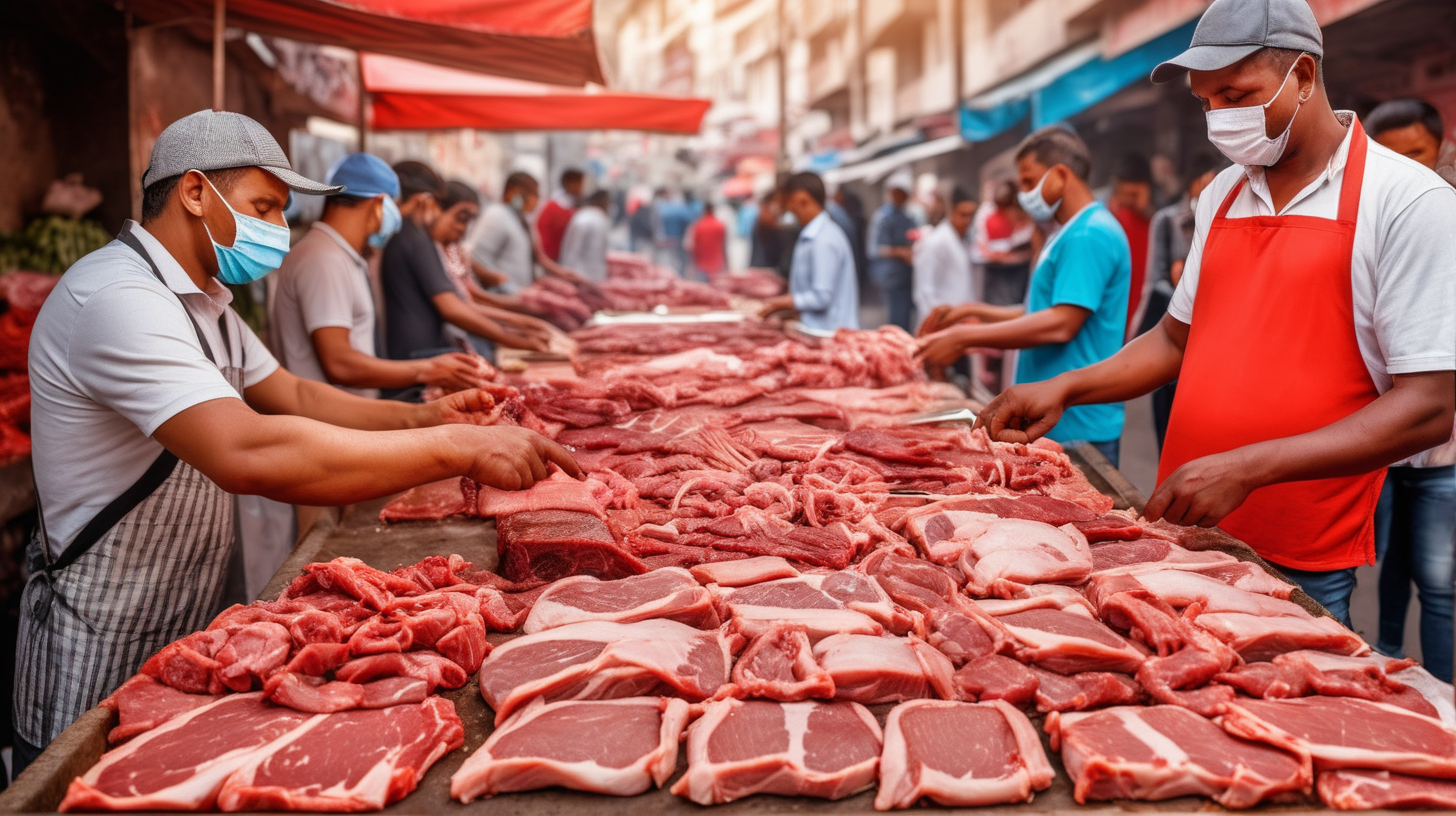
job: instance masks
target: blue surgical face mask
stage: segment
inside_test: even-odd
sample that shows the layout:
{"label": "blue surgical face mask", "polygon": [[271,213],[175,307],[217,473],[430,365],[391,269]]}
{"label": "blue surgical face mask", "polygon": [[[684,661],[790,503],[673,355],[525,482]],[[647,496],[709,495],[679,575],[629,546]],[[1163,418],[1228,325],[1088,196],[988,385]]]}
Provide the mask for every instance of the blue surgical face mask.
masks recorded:
{"label": "blue surgical face mask", "polygon": [[1018,202],[1023,210],[1034,222],[1051,222],[1061,203],[1060,198],[1050,203],[1046,202],[1042,194],[1042,190],[1045,182],[1050,173],[1049,169],[1037,184],[1033,190],[1018,192]]}
{"label": "blue surgical face mask", "polygon": [[213,239],[204,220],[204,228],[213,244],[219,267],[219,277],[224,283],[236,285],[247,284],[262,278],[279,267],[290,248],[290,233],[287,227],[274,224],[258,218],[238,213],[203,175],[219,200],[223,202],[233,217],[235,225],[235,238],[232,246],[222,246]]}
{"label": "blue surgical face mask", "polygon": [[368,236],[367,242],[371,247],[382,250],[392,236],[398,232],[402,225],[402,216],[394,200],[386,195],[383,199],[383,206],[381,227],[378,231]]}

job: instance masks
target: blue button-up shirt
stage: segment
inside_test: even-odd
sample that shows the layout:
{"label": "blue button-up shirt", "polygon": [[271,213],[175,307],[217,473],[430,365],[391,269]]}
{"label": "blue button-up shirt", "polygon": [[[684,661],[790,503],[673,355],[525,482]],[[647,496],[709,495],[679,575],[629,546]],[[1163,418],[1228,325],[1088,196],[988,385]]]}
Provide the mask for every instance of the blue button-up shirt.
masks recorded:
{"label": "blue button-up shirt", "polygon": [[858,311],[858,293],[852,249],[843,231],[825,212],[821,212],[801,231],[794,249],[790,277],[790,292],[802,323],[808,328],[824,330],[855,329],[859,328]]}

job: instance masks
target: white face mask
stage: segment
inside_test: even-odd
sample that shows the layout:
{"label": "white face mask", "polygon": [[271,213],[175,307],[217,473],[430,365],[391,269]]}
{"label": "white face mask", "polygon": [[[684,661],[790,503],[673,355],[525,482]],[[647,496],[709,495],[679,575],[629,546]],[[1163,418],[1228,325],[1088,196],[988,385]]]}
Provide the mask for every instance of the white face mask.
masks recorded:
{"label": "white face mask", "polygon": [[1044,198],[1042,192],[1044,184],[1050,173],[1050,168],[1039,181],[1033,190],[1018,192],[1018,202],[1022,210],[1034,221],[1041,223],[1052,221],[1061,203],[1061,198],[1049,203]]}
{"label": "white face mask", "polygon": [[1240,165],[1267,167],[1277,163],[1285,151],[1294,119],[1292,115],[1288,125],[1280,135],[1272,139],[1267,136],[1266,118],[1268,108],[1282,93],[1294,66],[1292,64],[1273,99],[1263,105],[1208,110],[1206,114],[1209,141],[1231,161]]}

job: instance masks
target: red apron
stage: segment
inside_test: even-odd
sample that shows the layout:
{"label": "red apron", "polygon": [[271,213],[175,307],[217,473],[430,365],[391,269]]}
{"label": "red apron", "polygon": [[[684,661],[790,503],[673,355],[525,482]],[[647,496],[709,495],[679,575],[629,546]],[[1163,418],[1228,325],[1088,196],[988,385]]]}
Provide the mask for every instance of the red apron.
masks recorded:
{"label": "red apron", "polygon": [[[1309,432],[1343,419],[1379,397],[1360,352],[1354,328],[1351,259],[1367,149],[1367,138],[1358,120],[1354,121],[1336,220],[1293,215],[1228,219],[1226,214],[1247,180],[1242,178],[1219,207],[1206,237],[1189,335],[1159,470],[1160,481],[1191,460],[1255,443]],[[1384,468],[1368,474],[1278,484],[1257,490],[1219,525],[1274,563],[1302,570],[1334,570],[1374,562],[1373,514],[1384,476]]]}

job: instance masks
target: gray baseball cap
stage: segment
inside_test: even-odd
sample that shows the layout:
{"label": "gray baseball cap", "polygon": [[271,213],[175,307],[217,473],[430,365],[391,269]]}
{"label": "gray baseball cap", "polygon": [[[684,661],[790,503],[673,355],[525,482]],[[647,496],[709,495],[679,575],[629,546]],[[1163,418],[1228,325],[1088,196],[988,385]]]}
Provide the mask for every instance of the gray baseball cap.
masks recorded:
{"label": "gray baseball cap", "polygon": [[1191,70],[1206,71],[1225,68],[1264,48],[1277,48],[1306,52],[1318,58],[1323,56],[1321,30],[1306,0],[1215,0],[1204,13],[1197,26],[1189,48],[1180,55],[1157,66],[1150,75],[1154,83],[1170,82]]}
{"label": "gray baseball cap", "polygon": [[143,175],[142,186],[146,188],[155,182],[194,170],[203,171],[256,166],[274,175],[295,191],[311,194],[332,194],[342,190],[342,186],[331,186],[308,179],[294,171],[279,144],[263,126],[251,118],[235,112],[203,110],[174,121],[159,136],[153,146],[148,167]]}

